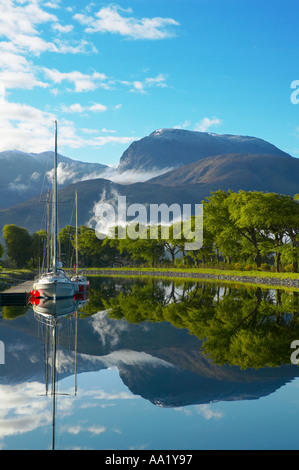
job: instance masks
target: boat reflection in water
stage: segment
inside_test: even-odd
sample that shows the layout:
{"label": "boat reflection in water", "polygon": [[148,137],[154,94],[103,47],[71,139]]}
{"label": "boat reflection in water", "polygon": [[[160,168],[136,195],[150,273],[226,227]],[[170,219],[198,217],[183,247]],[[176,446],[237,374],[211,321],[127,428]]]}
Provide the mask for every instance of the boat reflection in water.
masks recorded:
{"label": "boat reflection in water", "polygon": [[[45,328],[45,335],[46,339],[45,346],[46,391],[45,396],[52,396],[52,450],[55,450],[55,421],[56,399],[57,395],[62,395],[57,393],[57,333],[63,322],[70,318],[75,318],[75,378],[74,393],[77,394],[77,330],[78,310],[84,306],[88,300],[88,296],[83,294],[72,297],[57,300],[31,297],[30,299],[36,320],[40,322]],[[51,390],[49,393],[49,384],[51,381]],[[51,366],[51,374],[48,372]]]}
{"label": "boat reflection in water", "polygon": [[70,315],[75,313],[78,309],[83,307],[87,302],[89,298],[88,292],[84,292],[73,295],[75,296],[58,299],[50,299],[32,296],[30,298],[30,302],[33,308],[35,314],[47,316],[55,316],[57,320],[57,318],[61,316]]}

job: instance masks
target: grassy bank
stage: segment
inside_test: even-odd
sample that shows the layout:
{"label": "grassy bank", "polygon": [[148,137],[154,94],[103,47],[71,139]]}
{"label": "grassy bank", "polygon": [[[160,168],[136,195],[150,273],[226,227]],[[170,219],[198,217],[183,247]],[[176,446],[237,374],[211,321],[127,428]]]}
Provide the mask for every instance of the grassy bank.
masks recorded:
{"label": "grassy bank", "polygon": [[172,279],[174,278],[183,280],[212,282],[231,283],[237,284],[240,283],[248,285],[256,286],[260,285],[269,288],[281,288],[286,290],[299,291],[299,273],[279,273],[256,271],[245,272],[243,271],[215,269],[210,268],[208,269],[185,268],[187,269],[175,268],[103,268],[97,269],[93,268],[86,271],[86,274],[118,276],[136,276],[141,277],[152,276]]}
{"label": "grassy bank", "polygon": [[247,277],[257,278],[290,279],[299,280],[299,273],[295,273],[289,272],[278,273],[263,271],[249,271],[227,270],[207,268],[149,268],[144,267],[140,268],[136,267],[137,268],[124,267],[126,268],[92,268],[86,269],[86,273],[90,272],[95,271],[99,272],[112,271],[116,273],[126,271],[129,275],[131,271],[132,272],[137,272],[144,273],[142,272],[164,273],[167,275],[168,273],[187,274],[194,275],[205,274],[216,276],[220,276]]}
{"label": "grassy bank", "polygon": [[17,285],[21,282],[34,278],[34,273],[32,270],[28,269],[5,269],[3,268],[0,272],[0,290],[3,290],[13,285]]}

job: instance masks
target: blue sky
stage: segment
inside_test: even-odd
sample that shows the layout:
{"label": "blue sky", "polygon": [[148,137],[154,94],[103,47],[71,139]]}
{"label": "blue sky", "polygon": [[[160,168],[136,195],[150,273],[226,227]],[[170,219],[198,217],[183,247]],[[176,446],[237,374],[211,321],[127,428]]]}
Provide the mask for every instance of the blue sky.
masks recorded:
{"label": "blue sky", "polygon": [[122,153],[132,141],[145,136],[157,129],[178,127],[191,130],[256,136],[269,141],[294,156],[299,157],[299,99],[298,31],[299,5],[298,0],[176,0],[118,0],[114,3],[102,1],[46,0],[0,0],[1,11],[0,28],[0,151],[14,149],[31,152],[41,152],[53,149],[53,120],[57,118],[59,134],[58,148],[60,153],[78,160],[116,165]]}

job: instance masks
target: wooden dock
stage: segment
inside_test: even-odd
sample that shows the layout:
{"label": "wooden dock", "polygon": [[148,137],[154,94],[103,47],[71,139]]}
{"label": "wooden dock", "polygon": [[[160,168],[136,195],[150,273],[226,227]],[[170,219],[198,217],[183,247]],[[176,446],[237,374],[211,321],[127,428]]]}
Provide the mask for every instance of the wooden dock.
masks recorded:
{"label": "wooden dock", "polygon": [[33,285],[33,280],[29,281],[26,281],[15,286],[13,286],[5,290],[0,293],[0,306],[7,305],[25,305],[29,299],[30,291]]}

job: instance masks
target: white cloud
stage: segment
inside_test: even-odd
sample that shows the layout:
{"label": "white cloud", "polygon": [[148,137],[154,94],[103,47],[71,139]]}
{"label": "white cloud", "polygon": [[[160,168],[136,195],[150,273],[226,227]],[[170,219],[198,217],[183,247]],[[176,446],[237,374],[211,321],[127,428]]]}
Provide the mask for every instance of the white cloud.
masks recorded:
{"label": "white cloud", "polygon": [[62,108],[63,112],[68,113],[77,113],[81,114],[89,111],[93,113],[101,113],[107,111],[107,106],[104,105],[100,103],[96,103],[90,106],[83,106],[78,103],[76,103],[69,106],[67,106],[63,105]]}
{"label": "white cloud", "polygon": [[[40,152],[53,148],[53,121],[56,117],[52,103],[39,105],[40,109],[21,102],[13,102],[8,99],[13,90],[33,90],[38,87],[56,96],[64,91],[81,93],[94,91],[98,89],[124,88],[137,93],[146,93],[151,87],[167,87],[166,78],[163,74],[124,82],[108,77],[103,73],[94,70],[80,71],[80,64],[69,71],[62,71],[52,67],[50,60],[45,67],[41,65],[40,57],[44,52],[55,54],[85,54],[98,52],[93,44],[82,37],[76,40],[76,29],[66,17],[61,18],[62,0],[0,0],[1,15],[0,20],[0,150],[14,149],[31,152]],[[103,8],[93,15],[95,5],[91,3],[85,10],[86,15],[74,15],[89,33],[99,31],[119,34],[135,39],[157,39],[167,37],[171,34],[169,28],[179,24],[171,18],[134,18],[131,10],[125,10],[118,6],[111,6]],[[128,144],[137,139],[129,136],[117,136],[116,132],[108,129],[102,129],[98,134],[77,128],[74,123],[60,117],[59,121],[60,133],[60,147],[81,148],[88,146],[98,148],[108,144]],[[60,111],[74,114],[95,113],[104,113],[108,108],[96,98],[92,103],[74,103],[68,106],[60,107]],[[75,9],[63,8],[64,13],[72,14]],[[122,105],[118,104],[110,110],[120,110]],[[29,99],[26,92],[23,99]]]}
{"label": "white cloud", "polygon": [[160,74],[156,77],[152,78],[146,78],[145,80],[145,84],[148,86],[155,86],[163,88],[167,87],[167,84],[165,83],[166,77],[164,74]]}
{"label": "white cloud", "polygon": [[131,90],[135,90],[140,92],[144,92],[144,84],[142,82],[138,81],[134,81],[133,84],[133,89]]}
{"label": "white cloud", "polygon": [[[223,412],[215,410],[212,410],[211,405],[205,404],[201,405],[195,405],[193,408],[197,414],[201,415],[204,419],[209,420],[213,419],[214,420],[219,420],[224,418],[225,416]],[[192,415],[193,411],[189,409],[183,408],[179,407],[181,408],[176,408],[176,411],[182,412],[184,414],[188,416]]]}
{"label": "white cloud", "polygon": [[[69,165],[65,163],[59,162],[58,166],[57,167],[57,178],[58,184],[65,184],[66,181],[73,181],[76,176],[76,171]],[[49,171],[48,170],[47,175],[48,181],[52,182],[54,174],[54,170],[53,169]]]}
{"label": "white cloud", "polygon": [[146,93],[146,89],[154,87],[162,88],[166,88],[167,87],[166,78],[167,78],[165,74],[160,73],[155,77],[150,77],[146,78],[142,81],[138,80],[132,82],[130,81],[121,81],[120,83],[123,85],[130,87],[130,92]]}
{"label": "white cloud", "polygon": [[0,81],[2,88],[9,89],[32,89],[35,87],[48,87],[47,83],[43,82],[37,78],[36,68],[23,56],[15,52],[15,49],[7,42],[0,42]]}
{"label": "white cloud", "polygon": [[91,426],[86,429],[91,433],[95,435],[97,435],[106,431],[106,427],[105,426],[93,425],[95,426]]}
{"label": "white cloud", "polygon": [[63,81],[67,81],[73,83],[75,92],[83,92],[92,91],[98,88],[101,84],[107,78],[105,74],[96,72],[94,72],[91,74],[84,74],[80,71],[76,71],[64,73],[54,69],[43,68],[44,72],[48,79],[52,80],[52,82],[56,84],[61,84]]}
{"label": "white cloud", "polygon": [[[13,103],[8,101],[0,95],[0,151],[15,149],[27,152],[32,152],[37,153],[53,149],[53,121],[57,118],[54,114],[37,108],[19,103]],[[62,120],[59,123],[59,148],[71,148],[76,149],[90,147],[99,148],[108,144],[128,144],[137,139],[132,137],[111,135],[97,136],[91,138],[81,137],[81,132],[72,121]],[[82,130],[82,134],[86,134],[86,130]]]}
{"label": "white cloud", "polygon": [[197,131],[202,132],[206,132],[208,131],[210,127],[215,126],[222,124],[222,120],[216,117],[212,118],[212,119],[205,117],[200,122],[196,124],[194,130]]}
{"label": "white cloud", "polygon": [[184,124],[181,124],[174,126],[174,129],[184,129],[190,127],[191,123],[191,121],[190,120],[186,120],[182,123]]}
{"label": "white cloud", "polygon": [[75,425],[77,426],[72,426],[68,428],[66,428],[66,431],[71,434],[76,435],[83,432],[87,432],[85,431],[92,433],[93,435],[97,435],[101,433],[106,432],[106,428],[105,426],[93,425],[95,426],[85,427],[81,425]]}
{"label": "white cloud", "polygon": [[89,33],[96,33],[96,32],[117,34],[134,39],[145,39],[152,40],[163,39],[174,35],[169,29],[169,27],[178,26],[178,22],[171,18],[163,18],[159,17],[153,18],[144,18],[138,19],[131,16],[127,17],[121,16],[120,12],[131,12],[131,10],[125,10],[117,5],[111,5],[113,6],[103,7],[97,12],[94,17],[81,14],[74,15],[74,19],[78,20],[82,25],[86,26],[85,31]]}
{"label": "white cloud", "polygon": [[103,112],[107,110],[107,107],[106,106],[99,103],[97,103],[89,107],[89,110],[95,113],[99,112]]}
{"label": "white cloud", "polygon": [[224,416],[223,412],[214,410],[213,411],[210,405],[205,404],[203,405],[196,405],[195,408],[197,411],[197,413],[201,415],[207,420],[213,419],[218,420],[223,418]]}
{"label": "white cloud", "polygon": [[[74,26],[68,25],[64,26],[60,24],[56,16],[47,12],[40,7],[39,2],[32,0],[27,2],[11,0],[0,0],[0,7],[3,14],[0,16],[0,37],[2,40],[0,43],[0,96],[4,97],[6,90],[19,89],[26,89],[30,90],[36,87],[41,87],[45,88],[50,87],[48,83],[44,81],[42,76],[43,70],[32,62],[29,57],[39,56],[42,53],[46,52],[72,54],[97,52],[93,45],[82,39],[78,41],[70,41],[66,35],[66,41],[61,37],[62,33],[69,33]],[[98,77],[94,76],[89,79],[83,76],[74,78],[77,91],[94,89],[93,80]],[[41,36],[44,32],[42,27],[48,23],[52,24],[52,28],[58,30],[57,37],[55,36],[53,41],[46,40]]]}
{"label": "white cloud", "polygon": [[[219,118],[215,117],[211,119],[207,117],[204,117],[200,122],[196,123],[193,130],[195,131],[202,132],[207,132],[210,128],[211,127],[221,125],[223,121]],[[191,120],[186,120],[181,124],[176,125],[175,124],[174,129],[182,129],[191,128]]]}
{"label": "white cloud", "polygon": [[43,10],[39,7],[38,2],[28,2],[24,7],[12,0],[0,0],[0,5],[2,13],[0,20],[0,27],[1,35],[6,37],[13,41],[16,33],[30,35],[39,35],[38,31],[36,27],[41,24],[49,22],[57,22],[57,17]]}
{"label": "white cloud", "polygon": [[41,9],[37,2],[30,2],[24,6],[19,4],[12,0],[0,0],[1,15],[0,20],[0,28],[1,36],[7,39],[20,50],[28,50],[32,52],[39,53],[48,49],[52,50],[53,46],[40,38],[39,26],[46,23],[53,22],[57,23],[58,21],[55,15],[53,15]]}
{"label": "white cloud", "polygon": [[59,8],[60,0],[55,1],[57,2],[50,2],[50,1],[46,3],[45,2],[45,7],[55,9]]}
{"label": "white cloud", "polygon": [[19,434],[24,434],[32,431],[42,426],[47,426],[51,421],[51,415],[47,407],[47,403],[39,398],[33,399],[44,392],[44,385],[37,382],[25,382],[14,386],[4,385],[0,385],[0,438],[2,439],[7,436],[11,436]]}
{"label": "white cloud", "polygon": [[[14,0],[0,0],[0,8],[2,13],[0,19],[0,37],[4,38],[9,41],[11,47],[15,47],[15,51],[21,54],[28,53],[39,55],[43,52],[68,53],[76,54],[82,53],[96,52],[95,47],[91,44],[84,40],[77,41],[74,43],[69,42],[68,37],[64,40],[54,36],[53,40],[47,41],[40,36],[44,32],[41,25],[51,24],[53,30],[59,34],[69,34],[73,29],[73,25],[62,25],[58,20],[57,16],[42,9],[36,0],[27,1],[25,6]],[[48,3],[46,6],[54,8],[58,7],[58,3],[50,5]]]}
{"label": "white cloud", "polygon": [[53,137],[51,126],[52,122],[55,118],[53,114],[46,112],[30,106],[19,103],[12,103],[2,98],[0,101],[0,150],[14,149],[35,152],[51,149]]}
{"label": "white cloud", "polygon": [[[146,93],[147,89],[154,87],[162,88],[166,88],[167,86],[166,80],[167,76],[161,73],[154,77],[148,77],[142,80],[129,81],[123,80],[116,80],[109,78],[106,74],[95,71],[85,74],[79,71],[63,72],[56,69],[50,69],[44,66],[43,71],[46,78],[54,84],[59,85],[64,81],[72,83],[74,87],[73,89],[68,89],[68,91],[83,92],[95,91],[97,88],[111,89],[111,85],[119,84],[129,88],[130,92]],[[94,112],[105,111],[101,104],[96,103],[93,110]],[[119,104],[114,107],[115,110],[119,109],[123,106]]]}
{"label": "white cloud", "polygon": [[53,30],[56,31],[67,33],[71,32],[74,28],[74,26],[72,25],[66,25],[64,26],[59,23],[54,23],[52,26]]}
{"label": "white cloud", "polygon": [[63,111],[67,113],[83,113],[84,109],[83,108],[80,104],[76,103],[77,104],[70,105],[69,107],[65,106],[62,107]]}
{"label": "white cloud", "polygon": [[59,39],[55,39],[55,52],[65,54],[84,54],[97,53],[97,51],[96,47],[92,44],[84,40],[76,41],[67,41]]}

